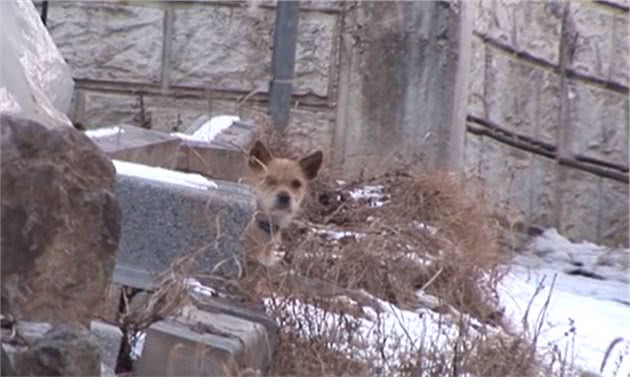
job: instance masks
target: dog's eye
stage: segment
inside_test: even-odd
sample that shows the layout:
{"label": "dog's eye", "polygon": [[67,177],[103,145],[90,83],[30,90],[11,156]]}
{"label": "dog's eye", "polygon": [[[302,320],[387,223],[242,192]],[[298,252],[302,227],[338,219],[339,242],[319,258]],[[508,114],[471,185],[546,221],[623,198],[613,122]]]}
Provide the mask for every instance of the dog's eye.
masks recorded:
{"label": "dog's eye", "polygon": [[296,179],[291,182],[291,186],[293,189],[297,189],[301,188],[302,184],[299,180]]}
{"label": "dog's eye", "polygon": [[266,177],[265,182],[267,184],[273,186],[277,184],[277,180],[271,177]]}

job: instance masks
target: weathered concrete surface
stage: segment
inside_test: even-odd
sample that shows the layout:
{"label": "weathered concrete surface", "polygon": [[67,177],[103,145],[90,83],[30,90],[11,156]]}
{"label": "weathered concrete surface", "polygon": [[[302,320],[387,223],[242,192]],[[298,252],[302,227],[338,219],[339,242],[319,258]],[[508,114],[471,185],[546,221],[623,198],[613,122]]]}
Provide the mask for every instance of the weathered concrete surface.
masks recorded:
{"label": "weathered concrete surface", "polygon": [[55,323],[79,321],[87,324],[93,313],[103,303],[115,261],[120,232],[121,213],[113,193],[114,169],[111,162],[88,137],[71,127],[49,130],[37,123],[3,115],[0,121],[2,133],[2,178],[2,235],[1,240],[3,292],[17,317],[26,320],[43,320]]}
{"label": "weathered concrete surface", "polygon": [[629,117],[629,106],[628,97],[597,88],[582,85],[572,82],[569,88],[569,116],[572,127],[570,131],[570,149],[572,153],[577,153],[626,166],[628,166],[628,150],[630,130]]}
{"label": "weathered concrete surface", "polygon": [[90,332],[94,338],[99,348],[102,362],[105,366],[112,370],[115,370],[122,339],[122,331],[118,327],[99,321],[90,321]]}
{"label": "weathered concrete surface", "polygon": [[592,3],[584,2],[572,2],[570,6],[570,22],[576,37],[575,42],[573,58],[571,62],[571,67],[578,72],[590,75],[599,78],[608,78],[613,62],[613,60],[606,57],[612,49],[613,38],[612,36],[614,21],[614,17],[610,14],[601,11],[594,7]]}
{"label": "weathered concrete surface", "polygon": [[602,244],[614,247],[626,246],[630,243],[629,236],[630,238],[629,230],[630,228],[627,203],[630,197],[629,186],[626,184],[603,179],[602,184],[600,204],[601,208],[600,213],[600,220],[599,239]]}
{"label": "weathered concrete surface", "polygon": [[[220,133],[209,143],[199,141],[183,139],[177,153],[176,164],[176,169],[186,171],[199,173],[212,178],[236,182],[250,175],[247,152],[256,139],[258,131],[256,125],[239,122],[233,122],[231,126]],[[185,134],[192,134],[197,130],[189,129]]]}
{"label": "weathered concrete surface", "polygon": [[560,220],[558,232],[573,240],[598,240],[599,219],[599,195],[601,188],[601,178],[585,172],[568,168],[561,167],[562,173],[562,180],[560,180],[558,189],[562,194],[560,198],[560,203],[561,207],[559,217]]}
{"label": "weathered concrete surface", "polygon": [[114,126],[119,128],[121,131],[115,134],[100,136],[96,133],[92,136],[88,135],[110,158],[139,163],[152,166],[171,168],[176,167],[177,154],[180,147],[180,139],[174,136],[168,134],[145,129],[133,126],[121,124]]}
{"label": "weathered concrete surface", "polygon": [[216,313],[207,313],[192,306],[186,306],[176,321],[170,320],[157,322],[146,331],[146,338],[141,358],[137,361],[137,375],[150,376],[168,375],[175,376],[207,375],[218,376],[233,375],[239,371],[248,368],[265,372],[271,363],[272,350],[268,341],[265,327],[257,323],[233,316]]}
{"label": "weathered concrete surface", "polygon": [[458,64],[464,64],[468,70],[468,61],[458,61],[466,56],[465,50],[470,48],[470,35],[459,35],[467,20],[464,3],[454,7],[445,2],[361,2],[346,14],[346,31],[342,36],[342,54],[348,61],[341,72],[338,105],[337,127],[341,128],[335,137],[335,151],[341,155],[345,174],[358,174],[363,167],[375,173],[391,168],[397,156],[407,162],[416,162],[412,165],[416,170],[432,166],[448,166],[455,168],[462,164],[463,136],[464,113],[459,119],[459,105],[464,105],[466,96],[461,101],[456,101],[457,95],[466,91],[466,84],[457,93],[456,89],[466,80],[467,72],[458,71]]}
{"label": "weathered concrete surface", "polygon": [[523,62],[499,51],[488,47],[489,61],[490,67],[487,72],[485,100],[487,115],[487,119],[510,131],[546,142],[555,144],[560,111],[560,101],[559,94],[560,78],[553,73]]}
{"label": "weathered concrete surface", "polygon": [[[248,91],[259,89],[265,92],[268,90],[271,59],[271,48],[273,27],[275,14],[273,10],[257,7],[247,8],[214,6],[174,10],[173,35],[173,44],[170,53],[170,62],[172,69],[172,84],[177,86],[194,87],[210,87],[214,89]],[[296,81],[294,89],[296,93],[312,93],[322,96],[328,95],[328,74],[332,58],[333,35],[336,19],[334,15],[319,13],[309,13],[308,16],[301,16],[298,25],[298,43],[296,55]]]}
{"label": "weathered concrete surface", "polygon": [[255,209],[255,200],[251,191],[247,186],[216,180],[217,188],[204,189],[117,174],[115,189],[123,214],[122,233],[118,263],[136,266],[155,272],[160,272],[168,268],[176,257],[205,248],[199,257],[199,268],[209,272],[218,262],[225,261],[219,271],[228,274],[234,274],[237,270],[236,259],[242,251],[239,238]]}
{"label": "weathered concrete surface", "polygon": [[53,2],[49,4],[48,27],[60,51],[72,69],[75,78],[94,80],[143,83],[158,83],[161,78],[164,10],[140,6],[101,2]]}

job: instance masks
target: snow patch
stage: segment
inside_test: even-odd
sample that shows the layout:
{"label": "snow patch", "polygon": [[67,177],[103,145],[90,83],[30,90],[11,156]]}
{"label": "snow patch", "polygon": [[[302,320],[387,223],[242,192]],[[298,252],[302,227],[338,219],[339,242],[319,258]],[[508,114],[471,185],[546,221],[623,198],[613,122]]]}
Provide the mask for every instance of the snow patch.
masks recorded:
{"label": "snow patch", "polygon": [[236,121],[240,121],[239,116],[223,115],[213,117],[204,123],[191,135],[180,133],[171,133],[171,135],[176,136],[184,140],[195,141],[201,141],[209,143],[213,141],[216,136],[231,126]]}
{"label": "snow patch", "polygon": [[355,200],[367,200],[370,208],[382,207],[386,203],[388,198],[386,196],[383,191],[384,189],[383,185],[368,185],[358,188],[349,192],[350,196]]}
{"label": "snow patch", "polygon": [[204,285],[196,279],[192,278],[187,278],[184,282],[186,286],[196,293],[207,296],[211,297],[215,297],[218,295],[217,291],[210,287]]}
{"label": "snow patch", "polygon": [[214,182],[198,174],[187,173],[166,169],[139,164],[118,160],[113,161],[117,174],[137,177],[149,180],[173,184],[204,190],[219,188]]}
{"label": "snow patch", "polygon": [[[548,229],[530,243],[526,252],[516,257],[510,270],[499,286],[500,301],[505,307],[507,316],[517,328],[523,328],[523,319],[530,303],[526,324],[528,331],[533,334],[538,325],[542,325],[538,345],[543,354],[555,347],[573,354],[575,367],[598,373],[607,349],[612,342],[619,337],[623,338],[622,344],[615,347],[602,374],[604,377],[630,375],[630,320],[630,285],[627,278],[627,249],[612,249],[586,242],[574,243],[562,236],[554,229]],[[605,279],[569,274],[577,267],[596,273]],[[545,319],[541,324],[539,316],[550,293],[551,295]],[[615,363],[625,351],[626,355],[617,374]],[[537,289],[543,283],[543,287],[539,294],[532,300]],[[555,275],[556,280],[552,291],[551,284]]]}
{"label": "snow patch", "polygon": [[122,128],[117,126],[115,127],[110,127],[95,129],[87,130],[83,133],[90,138],[99,138],[117,135],[126,133],[124,132],[126,131]]}

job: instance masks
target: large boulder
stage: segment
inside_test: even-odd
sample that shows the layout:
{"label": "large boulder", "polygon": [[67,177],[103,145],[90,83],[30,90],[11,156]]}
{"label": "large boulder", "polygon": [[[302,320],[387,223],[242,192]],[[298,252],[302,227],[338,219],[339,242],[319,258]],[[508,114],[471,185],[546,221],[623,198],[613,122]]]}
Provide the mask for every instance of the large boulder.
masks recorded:
{"label": "large boulder", "polygon": [[20,319],[57,323],[77,321],[87,325],[91,316],[103,303],[114,266],[121,229],[121,212],[112,190],[115,178],[115,170],[110,160],[88,137],[71,127],[49,129],[36,122],[4,114],[0,118],[1,142],[1,280],[4,292],[15,316]]}
{"label": "large boulder", "polygon": [[74,325],[62,324],[51,329],[31,343],[27,349],[17,351],[14,356],[14,363],[16,374],[24,376],[101,376],[101,355],[97,342],[87,329]]}

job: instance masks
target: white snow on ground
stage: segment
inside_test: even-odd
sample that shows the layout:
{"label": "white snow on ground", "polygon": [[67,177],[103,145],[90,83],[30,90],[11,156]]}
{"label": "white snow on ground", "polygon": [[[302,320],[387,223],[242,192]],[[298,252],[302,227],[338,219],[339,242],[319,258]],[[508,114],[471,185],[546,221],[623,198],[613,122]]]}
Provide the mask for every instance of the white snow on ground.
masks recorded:
{"label": "white snow on ground", "polygon": [[205,190],[212,188],[216,189],[218,186],[212,181],[198,174],[187,173],[166,169],[117,160],[113,160],[114,165],[117,173],[122,175],[139,177],[144,179],[162,182],[190,187]]}
{"label": "white snow on ground", "polygon": [[180,133],[171,133],[171,135],[176,136],[184,140],[200,141],[207,142],[212,142],[217,135],[231,126],[233,122],[241,120],[238,116],[224,115],[216,116],[207,121],[197,130],[192,135]]}
{"label": "white snow on ground", "polygon": [[[371,360],[377,369],[395,370],[400,360],[397,356],[405,353],[422,349],[427,350],[434,346],[444,351],[454,344],[458,334],[457,327],[453,325],[443,316],[433,311],[426,309],[420,309],[413,311],[403,310],[392,304],[373,297],[385,310],[379,313],[367,306],[363,307],[364,317],[358,319],[358,328],[354,331],[351,342],[340,342],[332,345],[338,350],[360,360]],[[306,338],[315,337],[328,331],[334,331],[339,325],[340,318],[337,314],[325,311],[315,306],[295,300],[288,303],[286,309],[300,325],[301,336]],[[305,318],[320,318],[322,322],[314,330],[303,325],[308,322]],[[272,307],[271,300],[267,299],[265,303],[268,307]],[[344,297],[347,301],[352,302],[350,298]],[[381,364],[385,359],[386,365]]]}
{"label": "white snow on ground", "polygon": [[355,200],[367,200],[369,207],[373,208],[376,207],[381,207],[387,202],[387,198],[383,191],[384,187],[381,185],[367,185],[349,192],[350,196]]}
{"label": "white snow on ground", "polygon": [[95,129],[87,130],[83,133],[90,138],[98,138],[111,136],[125,133],[125,130],[122,128],[117,126],[115,127],[110,127]]}
{"label": "white snow on ground", "polygon": [[[630,250],[613,250],[589,243],[572,243],[551,228],[531,242],[528,254],[517,257],[511,270],[499,286],[502,304],[506,306],[506,313],[517,327],[522,327],[522,320],[540,282],[545,279],[544,288],[532,302],[527,321],[528,331],[533,332],[550,291],[553,276],[557,274],[555,285],[552,291],[546,318],[543,323],[538,344],[543,353],[555,345],[564,353],[567,348],[571,354],[573,338],[571,328],[575,329],[573,354],[575,368],[598,372],[608,347],[617,337],[623,337],[624,341],[613,349],[602,376],[630,376],[630,355],[625,356],[619,372],[615,375],[615,362],[626,347],[630,347],[630,286],[623,276],[629,274],[624,261],[630,254]],[[585,268],[593,269],[607,280],[596,279],[578,275],[570,275],[564,272],[574,266],[577,260]],[[607,256],[603,266],[598,263],[605,254]]]}

